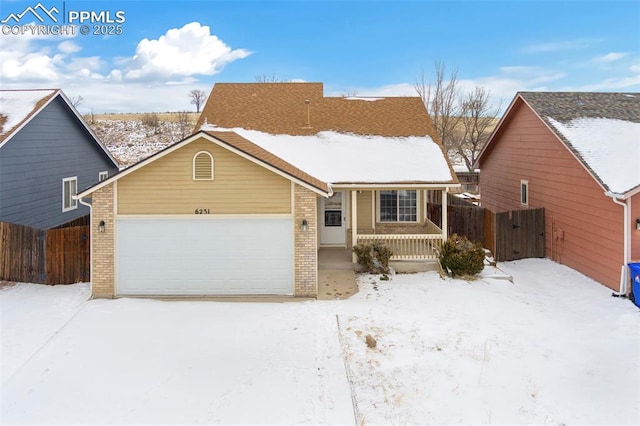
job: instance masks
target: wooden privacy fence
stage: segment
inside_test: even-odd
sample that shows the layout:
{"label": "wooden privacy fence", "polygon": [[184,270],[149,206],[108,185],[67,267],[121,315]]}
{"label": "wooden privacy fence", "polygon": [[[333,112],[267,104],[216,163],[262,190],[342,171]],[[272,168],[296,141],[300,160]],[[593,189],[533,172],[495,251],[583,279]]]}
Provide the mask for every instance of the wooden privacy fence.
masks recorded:
{"label": "wooden privacy fence", "polygon": [[4,222],[0,222],[0,280],[27,282],[46,284],[66,284],[90,281],[90,243],[88,226],[76,226],[46,230],[38,229]]}
{"label": "wooden privacy fence", "polygon": [[[470,204],[468,205],[447,205],[447,221],[448,225],[447,230],[448,235],[456,234],[466,236],[469,240],[482,242],[484,246],[486,239],[485,234],[485,215],[488,210]],[[427,211],[429,219],[440,228],[442,227],[441,219],[442,211],[442,205],[429,203]]]}
{"label": "wooden privacy fence", "polygon": [[[535,209],[517,210],[499,213],[494,213],[487,209],[467,203],[461,203],[456,200],[456,204],[447,205],[448,236],[454,233],[465,236],[472,241],[479,241],[492,252],[496,261],[504,261],[535,257],[541,258],[545,256],[545,231],[544,208]],[[428,218],[441,228],[441,219],[442,205],[437,203],[428,203]]]}

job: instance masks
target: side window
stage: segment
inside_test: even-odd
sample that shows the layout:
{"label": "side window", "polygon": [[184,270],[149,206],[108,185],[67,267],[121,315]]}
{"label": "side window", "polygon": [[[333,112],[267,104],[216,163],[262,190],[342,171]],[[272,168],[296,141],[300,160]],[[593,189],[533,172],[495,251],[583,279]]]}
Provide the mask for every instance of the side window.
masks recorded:
{"label": "side window", "polygon": [[103,172],[99,172],[99,182],[106,180],[108,177],[108,171],[101,171]]}
{"label": "side window", "polygon": [[200,151],[194,155],[193,160],[193,180],[214,180],[214,163],[213,156],[208,152],[204,151]]}
{"label": "side window", "polygon": [[526,180],[521,180],[520,187],[521,201],[521,205],[524,206],[528,206],[529,202],[529,192],[528,181]]}
{"label": "side window", "polygon": [[64,212],[78,208],[77,207],[77,201],[73,197],[77,192],[77,177],[70,177],[68,178],[64,178],[62,182],[62,211]]}

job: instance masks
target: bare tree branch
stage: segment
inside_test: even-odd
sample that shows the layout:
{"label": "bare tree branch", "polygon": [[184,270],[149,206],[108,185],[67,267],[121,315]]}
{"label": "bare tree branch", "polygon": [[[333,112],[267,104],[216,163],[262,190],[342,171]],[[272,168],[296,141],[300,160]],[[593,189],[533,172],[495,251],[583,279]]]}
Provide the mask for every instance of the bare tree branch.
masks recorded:
{"label": "bare tree branch", "polygon": [[76,108],[82,103],[83,99],[83,97],[81,96],[76,96],[78,97],[73,97],[69,98],[73,107]]}
{"label": "bare tree branch", "polygon": [[279,78],[274,72],[270,75],[266,73],[265,73],[260,74],[255,76],[255,81],[259,83],[281,83],[288,82],[291,80],[283,79]]}
{"label": "bare tree branch", "polygon": [[423,69],[421,75],[414,85],[416,91],[423,101],[429,115],[430,115],[439,138],[447,150],[451,149],[453,142],[455,129],[460,119],[459,112],[459,106],[457,99],[459,95],[458,90],[457,69],[450,73],[447,80],[445,81],[446,67],[443,62],[437,61],[434,65],[434,81],[427,82],[425,76]]}

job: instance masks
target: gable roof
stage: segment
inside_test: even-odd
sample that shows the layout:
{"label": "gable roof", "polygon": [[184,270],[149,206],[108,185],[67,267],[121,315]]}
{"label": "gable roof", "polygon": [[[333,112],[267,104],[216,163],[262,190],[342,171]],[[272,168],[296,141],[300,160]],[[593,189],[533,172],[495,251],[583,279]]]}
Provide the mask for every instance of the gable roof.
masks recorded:
{"label": "gable roof", "polygon": [[239,135],[228,131],[200,131],[158,152],[128,168],[80,192],[75,198],[82,198],[103,187],[177,150],[202,137],[247,159],[311,190],[326,197],[332,193],[329,185],[301,170]]}
{"label": "gable roof", "polygon": [[59,97],[66,105],[94,141],[108,157],[115,167],[119,167],[119,164],[95,133],[87,124],[61,89],[31,89],[29,90],[0,90],[0,148],[5,144],[36,116],[41,111],[55,99]]}
{"label": "gable roof", "polygon": [[556,136],[601,186],[605,191],[628,195],[640,187],[640,168],[637,163],[640,156],[640,93],[567,92],[518,92],[478,158],[479,164],[490,151],[494,142],[502,130],[503,125],[517,105],[526,104]]}
{"label": "gable roof", "polygon": [[420,97],[365,98],[361,97],[323,97],[323,83],[216,83],[213,88],[196,126],[196,132],[206,123],[222,128],[241,128],[273,134],[310,135],[323,131],[331,131],[363,135],[396,136],[430,136],[436,141],[436,132]]}

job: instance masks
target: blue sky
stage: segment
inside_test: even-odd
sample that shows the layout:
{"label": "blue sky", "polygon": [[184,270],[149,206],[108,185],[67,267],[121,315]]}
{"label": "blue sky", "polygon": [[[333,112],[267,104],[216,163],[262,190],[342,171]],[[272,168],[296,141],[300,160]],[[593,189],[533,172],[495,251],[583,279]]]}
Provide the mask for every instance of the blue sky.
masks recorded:
{"label": "blue sky", "polygon": [[[283,80],[324,82],[326,96],[356,93],[361,96],[415,95],[413,85],[423,69],[428,80],[432,75],[435,61],[442,61],[450,71],[457,68],[462,91],[480,85],[491,91],[494,100],[507,104],[518,90],[582,91],[640,91],[640,1],[254,1],[104,1],[48,0],[18,1],[0,0],[0,21],[40,3],[47,11],[56,6],[58,21],[70,18],[69,12],[103,12],[101,20],[86,21],[91,34],[81,35],[78,21],[75,36],[53,35],[8,34],[38,21],[28,12],[19,21],[8,19],[0,37],[0,80],[2,88],[61,87],[70,97],[83,96],[80,112],[132,112],[192,110],[187,93],[194,88],[209,92],[215,82],[255,82],[258,75],[266,74]],[[104,36],[91,33],[114,24],[123,34]],[[123,23],[108,23],[106,12],[113,21],[120,10]],[[56,24],[45,19],[44,25]]]}

